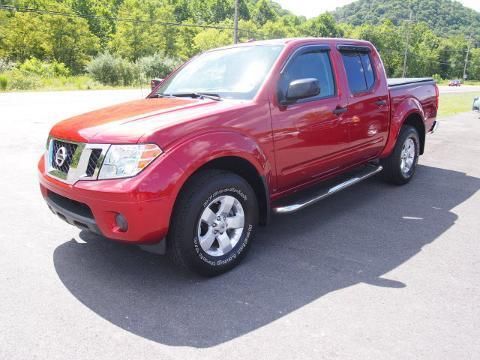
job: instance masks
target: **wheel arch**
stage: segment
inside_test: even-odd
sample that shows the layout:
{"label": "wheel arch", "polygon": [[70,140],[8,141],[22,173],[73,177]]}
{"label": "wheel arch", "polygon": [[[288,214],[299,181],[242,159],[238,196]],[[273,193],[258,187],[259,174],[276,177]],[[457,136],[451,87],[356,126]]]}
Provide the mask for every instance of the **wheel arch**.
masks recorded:
{"label": "wheel arch", "polygon": [[391,154],[395,146],[402,127],[405,125],[411,125],[418,131],[420,140],[420,154],[424,154],[426,132],[424,120],[425,119],[425,115],[423,111],[422,106],[418,100],[414,98],[408,98],[393,107],[391,113],[391,120],[389,133],[386,145],[380,157],[385,158]]}
{"label": "wheel arch", "polygon": [[231,172],[241,177],[247,181],[256,194],[259,207],[259,221],[261,225],[265,225],[269,222],[271,213],[270,200],[270,195],[268,183],[266,177],[260,174],[256,167],[248,160],[237,155],[229,155],[214,158],[205,163],[190,174],[179,190],[179,195],[188,184],[190,179],[200,172],[210,169],[223,170]]}
{"label": "wheel arch", "polygon": [[425,146],[425,140],[426,134],[425,127],[422,116],[418,113],[415,112],[406,117],[404,121],[402,126],[407,125],[409,125],[413,127],[417,130],[419,136],[420,142],[420,154],[421,156],[424,152]]}
{"label": "wheel arch", "polygon": [[271,160],[266,154],[269,150],[264,148],[248,135],[234,131],[215,131],[202,134],[183,142],[171,151],[170,155],[180,167],[182,171],[178,178],[173,195],[173,212],[179,196],[192,177],[199,172],[210,168],[229,171],[245,179],[255,191],[259,206],[259,216],[260,224],[267,224],[270,219],[270,192],[274,180]]}

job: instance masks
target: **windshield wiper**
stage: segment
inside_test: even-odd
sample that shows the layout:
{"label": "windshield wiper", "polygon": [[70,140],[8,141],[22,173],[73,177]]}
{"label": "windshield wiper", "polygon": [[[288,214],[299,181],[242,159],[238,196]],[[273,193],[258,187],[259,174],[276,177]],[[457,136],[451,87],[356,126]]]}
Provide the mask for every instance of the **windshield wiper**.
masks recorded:
{"label": "windshield wiper", "polygon": [[202,98],[200,99],[206,98],[217,101],[221,101],[223,99],[217,94],[212,93],[196,92],[192,92],[190,93],[183,93],[163,94],[156,94],[158,98],[159,97],[185,97],[198,98]]}

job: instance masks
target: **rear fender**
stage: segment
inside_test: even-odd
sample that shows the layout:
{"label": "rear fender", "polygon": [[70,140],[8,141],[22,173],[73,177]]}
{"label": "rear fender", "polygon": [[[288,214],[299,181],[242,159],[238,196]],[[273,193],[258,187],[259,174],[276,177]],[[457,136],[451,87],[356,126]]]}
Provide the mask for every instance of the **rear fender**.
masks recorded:
{"label": "rear fender", "polygon": [[392,105],[391,112],[391,117],[390,128],[387,142],[385,147],[380,157],[383,158],[388,157],[392,152],[394,148],[401,129],[405,122],[408,117],[414,114],[419,115],[421,118],[423,124],[425,121],[425,116],[424,112],[420,103],[417,99],[413,98],[409,98],[402,101],[401,103]]}

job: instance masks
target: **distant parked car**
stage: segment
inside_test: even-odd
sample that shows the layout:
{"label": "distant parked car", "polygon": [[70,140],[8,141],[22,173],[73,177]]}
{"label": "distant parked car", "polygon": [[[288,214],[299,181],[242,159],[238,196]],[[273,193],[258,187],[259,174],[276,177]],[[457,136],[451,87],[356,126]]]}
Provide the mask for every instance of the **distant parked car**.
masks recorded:
{"label": "distant parked car", "polygon": [[448,85],[449,86],[461,86],[461,81],[459,80],[451,80]]}
{"label": "distant parked car", "polygon": [[480,112],[480,95],[479,97],[475,97],[473,103],[472,109],[473,111],[477,111]]}

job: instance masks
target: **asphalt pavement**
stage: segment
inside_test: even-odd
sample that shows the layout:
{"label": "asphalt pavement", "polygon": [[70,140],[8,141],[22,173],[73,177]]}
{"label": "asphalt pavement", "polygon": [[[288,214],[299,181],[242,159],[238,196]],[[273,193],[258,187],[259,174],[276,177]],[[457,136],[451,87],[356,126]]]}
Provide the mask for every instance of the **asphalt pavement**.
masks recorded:
{"label": "asphalt pavement", "polygon": [[248,256],[240,266],[228,274],[212,279],[205,279],[180,271],[165,258],[94,236],[67,225],[51,214],[40,195],[37,182],[36,163],[43,152],[49,128],[61,118],[144,95],[138,90],[0,94],[0,157],[4,169],[0,178],[0,359],[268,359],[477,359],[480,352],[480,132],[480,115],[467,113],[443,119],[438,133],[428,136],[426,150],[413,181],[404,187],[388,186],[375,177],[294,215],[275,216],[269,227],[261,228]]}

